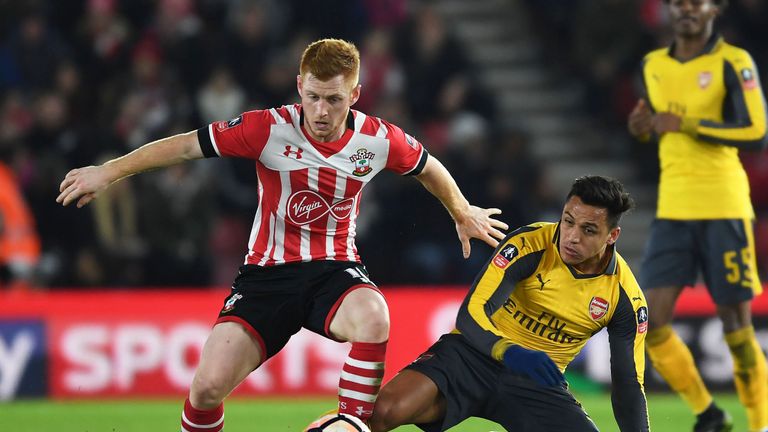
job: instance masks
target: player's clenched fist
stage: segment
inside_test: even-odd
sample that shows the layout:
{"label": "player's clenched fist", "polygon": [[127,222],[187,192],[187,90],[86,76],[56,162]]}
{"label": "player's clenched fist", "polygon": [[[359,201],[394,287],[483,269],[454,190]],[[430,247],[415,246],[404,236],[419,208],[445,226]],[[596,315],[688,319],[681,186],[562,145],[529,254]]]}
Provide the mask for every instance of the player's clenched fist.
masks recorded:
{"label": "player's clenched fist", "polygon": [[644,99],[639,99],[629,116],[628,121],[628,129],[631,135],[638,138],[648,137],[653,129],[653,113]]}
{"label": "player's clenched fist", "polygon": [[503,358],[505,366],[512,372],[529,377],[542,386],[556,386],[564,383],[565,379],[560,371],[548,355],[540,351],[530,350],[517,345],[511,345],[505,352]]}

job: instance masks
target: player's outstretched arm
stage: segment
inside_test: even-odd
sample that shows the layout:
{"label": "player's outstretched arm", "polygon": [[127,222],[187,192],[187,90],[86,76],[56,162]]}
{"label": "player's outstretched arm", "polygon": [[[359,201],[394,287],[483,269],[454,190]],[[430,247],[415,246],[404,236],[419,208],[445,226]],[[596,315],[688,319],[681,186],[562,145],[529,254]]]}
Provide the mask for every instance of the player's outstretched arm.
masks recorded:
{"label": "player's outstretched arm", "polygon": [[500,240],[506,235],[500,230],[508,230],[507,224],[491,217],[501,213],[501,210],[494,208],[486,209],[470,205],[461,192],[455,181],[449,172],[436,158],[429,156],[423,171],[416,177],[430,193],[437,197],[446,208],[456,223],[456,229],[462,248],[464,258],[468,258],[471,252],[470,239],[475,238],[480,239],[495,248]]}
{"label": "player's outstretched arm", "polygon": [[82,207],[94,199],[113,183],[131,175],[150,170],[174,165],[184,161],[202,158],[203,154],[198,141],[196,131],[173,136],[149,143],[125,155],[98,166],[90,166],[71,170],[65,177],[60,186],[60,193],[56,201],[65,206],[75,201],[78,208]]}

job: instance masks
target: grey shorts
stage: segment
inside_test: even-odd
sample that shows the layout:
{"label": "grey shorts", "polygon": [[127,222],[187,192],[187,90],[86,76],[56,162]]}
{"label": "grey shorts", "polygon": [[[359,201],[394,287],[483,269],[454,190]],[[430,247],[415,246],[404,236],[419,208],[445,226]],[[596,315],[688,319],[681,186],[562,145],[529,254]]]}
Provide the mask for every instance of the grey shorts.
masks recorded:
{"label": "grey shorts", "polygon": [[513,375],[502,364],[473,348],[461,334],[445,334],[407,368],[424,374],[434,382],[446,400],[446,413],[443,419],[433,423],[416,425],[423,430],[429,432],[445,431],[470,417],[479,417],[493,421],[503,426],[506,430],[520,432],[597,432],[597,428],[581,406],[565,386],[555,387],[544,387],[525,377]]}
{"label": "grey shorts", "polygon": [[682,221],[678,220],[656,219],[652,225],[640,275],[640,286],[644,290],[670,286],[677,287],[694,285],[700,272],[714,303],[721,305],[734,304],[749,300],[762,291],[756,268],[752,222],[748,220],[730,219]]}

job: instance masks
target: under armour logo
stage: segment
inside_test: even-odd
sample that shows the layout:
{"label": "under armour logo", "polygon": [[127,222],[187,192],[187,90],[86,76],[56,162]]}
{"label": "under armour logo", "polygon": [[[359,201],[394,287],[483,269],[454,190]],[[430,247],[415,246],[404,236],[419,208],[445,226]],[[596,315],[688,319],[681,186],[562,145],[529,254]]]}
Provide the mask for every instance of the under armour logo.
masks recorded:
{"label": "under armour logo", "polygon": [[293,147],[289,145],[285,145],[285,150],[283,153],[284,156],[289,157],[293,156],[297,160],[302,158],[302,155],[303,149],[297,147],[296,150],[293,150]]}
{"label": "under armour logo", "polygon": [[546,283],[548,283],[551,279],[544,281],[540,273],[538,273],[536,277],[537,277],[537,279],[541,285],[540,290],[544,290],[543,289]]}

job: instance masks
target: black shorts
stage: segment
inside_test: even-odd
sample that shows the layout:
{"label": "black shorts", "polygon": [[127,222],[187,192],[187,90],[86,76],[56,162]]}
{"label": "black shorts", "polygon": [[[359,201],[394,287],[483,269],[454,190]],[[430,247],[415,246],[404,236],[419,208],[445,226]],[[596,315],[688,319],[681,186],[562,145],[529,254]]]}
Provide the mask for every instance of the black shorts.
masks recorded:
{"label": "black shorts", "polygon": [[674,287],[691,286],[695,284],[700,270],[703,276],[704,282],[714,302],[719,305],[735,304],[752,299],[756,295],[763,291],[757,274],[752,223],[748,220],[734,219],[704,220],[686,221],[663,219],[657,219],[653,222],[640,273],[640,285],[644,290],[662,287]]}
{"label": "black shorts", "polygon": [[443,419],[433,423],[416,425],[423,430],[429,432],[445,431],[470,417],[480,417],[496,422],[509,431],[522,432],[542,432],[553,431],[593,432],[599,430],[566,387],[544,387],[525,377],[514,375],[501,364],[472,347],[461,334],[445,334],[434,345],[406,368],[422,373],[433,380],[446,400],[446,413]]}
{"label": "black shorts", "polygon": [[368,278],[368,274],[364,266],[356,262],[336,261],[313,261],[268,267],[253,265],[241,266],[230,293],[225,300],[216,322],[237,322],[243,325],[256,340],[264,353],[262,362],[278,353],[293,335],[303,327],[321,335],[335,340],[329,333],[330,323],[345,296],[353,290],[363,287],[378,289]]}

